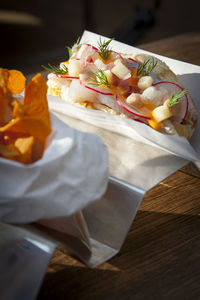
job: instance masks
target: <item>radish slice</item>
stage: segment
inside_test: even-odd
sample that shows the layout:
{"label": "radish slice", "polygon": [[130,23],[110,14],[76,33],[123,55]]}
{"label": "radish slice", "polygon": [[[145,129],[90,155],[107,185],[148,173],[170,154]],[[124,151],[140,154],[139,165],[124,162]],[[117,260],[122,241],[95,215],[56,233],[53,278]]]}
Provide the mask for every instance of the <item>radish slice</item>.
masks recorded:
{"label": "radish slice", "polygon": [[[162,91],[163,89],[167,91],[170,95],[170,97],[172,93],[176,93],[180,91],[184,90],[184,88],[178,84],[173,82],[167,81],[163,81],[155,83],[152,85],[158,88]],[[178,103],[177,105],[179,108],[178,116],[177,114],[174,118],[177,122],[179,122],[183,121],[186,117],[188,110],[189,102],[187,94],[186,93],[183,97],[183,100]]]}
{"label": "radish slice", "polygon": [[103,90],[99,90],[96,88],[94,88],[90,86],[86,85],[82,83],[82,86],[83,84],[86,88],[91,90],[97,93],[104,95],[114,95],[112,93],[108,92],[104,92]]}
{"label": "radish slice", "polygon": [[60,78],[73,79],[79,79],[79,77],[77,77],[65,75],[56,74],[56,76]]}
{"label": "radish slice", "polygon": [[129,113],[137,117],[149,120],[152,118],[139,114],[138,112],[128,105],[123,101],[116,95],[116,100],[121,107]]}
{"label": "radish slice", "polygon": [[137,64],[139,63],[135,60],[131,58],[129,58],[127,59],[135,63],[136,64]]}
{"label": "radish slice", "polygon": [[94,47],[94,46],[88,43],[85,45],[92,47],[94,49],[92,50],[98,51],[98,48]]}

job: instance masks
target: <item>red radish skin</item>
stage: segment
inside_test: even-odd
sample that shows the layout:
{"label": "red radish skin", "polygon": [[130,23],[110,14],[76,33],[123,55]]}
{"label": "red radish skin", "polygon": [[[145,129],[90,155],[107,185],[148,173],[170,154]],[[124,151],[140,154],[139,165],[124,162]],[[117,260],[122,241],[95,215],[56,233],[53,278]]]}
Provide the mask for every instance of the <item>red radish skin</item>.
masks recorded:
{"label": "red radish skin", "polygon": [[141,115],[137,113],[132,111],[130,107],[130,109],[126,107],[119,97],[116,95],[116,100],[121,107],[129,113],[137,117],[142,118],[148,120],[152,119],[151,118],[143,115]]}
{"label": "red radish skin", "polygon": [[135,63],[136,64],[137,64],[139,63],[135,60],[131,58],[129,58],[127,59]]}
{"label": "red radish skin", "polygon": [[86,44],[87,46],[91,46],[95,51],[99,51],[97,50],[99,49],[90,44]]}
{"label": "red radish skin", "polygon": [[73,79],[79,79],[79,77],[77,77],[65,75],[56,74],[57,77],[60,78]]}
{"label": "red radish skin", "polygon": [[84,85],[82,82],[81,84],[83,85],[87,88],[100,94],[105,95],[113,95],[113,94],[108,92],[104,92],[97,90],[96,89],[91,87],[87,85]]}

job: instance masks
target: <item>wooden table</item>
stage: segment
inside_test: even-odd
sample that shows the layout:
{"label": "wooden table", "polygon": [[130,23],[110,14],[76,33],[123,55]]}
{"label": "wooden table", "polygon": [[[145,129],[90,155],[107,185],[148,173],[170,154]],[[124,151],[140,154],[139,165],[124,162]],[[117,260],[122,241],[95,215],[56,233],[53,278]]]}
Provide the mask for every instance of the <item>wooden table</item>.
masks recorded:
{"label": "wooden table", "polygon": [[[80,262],[66,253],[66,249],[61,246],[57,248],[48,268],[38,296],[37,300],[54,299],[110,299],[177,299],[200,299],[200,198],[200,173],[193,165],[189,164],[162,182],[146,194],[122,248],[119,254],[104,264],[94,269],[90,269]],[[138,46],[145,50],[195,64],[200,64],[200,34],[187,34]]]}

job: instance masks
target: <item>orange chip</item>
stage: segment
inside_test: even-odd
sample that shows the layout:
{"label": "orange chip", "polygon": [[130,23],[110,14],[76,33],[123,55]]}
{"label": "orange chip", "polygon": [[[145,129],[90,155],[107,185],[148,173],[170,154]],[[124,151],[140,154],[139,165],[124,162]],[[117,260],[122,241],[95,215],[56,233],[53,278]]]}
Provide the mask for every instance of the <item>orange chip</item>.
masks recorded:
{"label": "orange chip", "polygon": [[23,74],[19,71],[15,70],[9,70],[9,76],[7,86],[9,90],[12,94],[17,94],[21,93],[24,89],[25,87],[25,83],[26,79]]}
{"label": "orange chip", "polygon": [[11,95],[21,93],[25,87],[25,78],[21,72],[14,70],[0,69],[0,157],[2,157],[20,162],[26,164],[34,162],[41,158],[44,152],[46,140],[51,131],[50,115],[48,109],[48,104],[46,96],[47,90],[46,82],[41,74],[36,75],[30,82],[25,90],[25,98],[15,98]]}
{"label": "orange chip", "polygon": [[25,163],[30,163],[32,160],[32,149],[34,141],[34,137],[32,136],[29,137],[21,138],[16,139],[14,145],[20,153],[21,155],[21,161],[23,161]]}
{"label": "orange chip", "polygon": [[48,104],[46,95],[47,93],[47,86],[46,82],[44,78],[41,74],[37,74],[29,83],[25,89],[25,91],[24,104],[28,106],[30,108],[29,109],[27,113],[28,116],[37,116],[44,120],[49,127],[50,127],[50,117],[48,109]]}
{"label": "orange chip", "polygon": [[41,158],[43,154],[44,150],[44,145],[37,139],[32,136],[28,137],[22,138],[19,138],[17,139],[14,144],[17,149],[20,153],[21,155],[21,159],[20,161],[27,164],[28,163],[34,162]]}
{"label": "orange chip", "polygon": [[13,160],[18,160],[20,156],[20,153],[19,152],[13,144],[6,145],[0,144],[0,157],[2,157]]}
{"label": "orange chip", "polygon": [[31,154],[31,150],[34,142],[34,137],[32,136],[29,137],[21,138],[16,139],[15,144],[14,142],[15,147],[19,150],[20,153],[24,155],[24,154],[28,153]]}
{"label": "orange chip", "polygon": [[42,157],[44,150],[44,144],[40,142],[36,137],[34,140],[34,143],[32,149],[32,162],[34,162],[38,160]]}
{"label": "orange chip", "polygon": [[13,108],[12,114],[13,118],[15,118],[25,116],[28,109],[28,107],[24,105],[19,103],[18,101],[14,101],[12,104]]}
{"label": "orange chip", "polygon": [[51,130],[49,126],[44,122],[44,120],[39,117],[20,117],[22,118],[17,118],[13,120],[4,126],[2,127],[0,127],[0,132],[4,132],[8,131],[11,132],[28,133],[28,134],[33,136],[43,143],[45,143],[45,141],[48,135],[50,134]]}
{"label": "orange chip", "polygon": [[8,91],[12,94],[16,94],[20,93],[24,90],[25,86],[25,80],[26,80],[22,72],[15,70],[0,69],[0,85],[4,90],[4,92]]}
{"label": "orange chip", "polygon": [[3,89],[0,85],[0,125],[4,122],[4,118],[6,110],[6,107],[5,94],[3,91]]}
{"label": "orange chip", "polygon": [[7,93],[8,91],[7,82],[8,84],[9,75],[9,71],[6,69],[4,69],[0,68],[0,86],[3,90],[4,93]]}

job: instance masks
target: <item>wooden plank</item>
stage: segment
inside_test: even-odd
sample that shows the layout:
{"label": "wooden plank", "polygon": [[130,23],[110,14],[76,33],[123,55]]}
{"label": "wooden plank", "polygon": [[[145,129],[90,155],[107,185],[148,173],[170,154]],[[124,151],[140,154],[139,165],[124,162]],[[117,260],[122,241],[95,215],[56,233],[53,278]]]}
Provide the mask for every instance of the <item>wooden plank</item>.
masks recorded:
{"label": "wooden plank", "polygon": [[138,48],[155,53],[161,55],[176,59],[190,63],[198,65],[200,65],[200,58],[199,54],[200,44],[200,34],[198,33],[191,33],[187,34],[183,34],[175,37],[165,38],[167,39],[155,41],[147,44],[142,44],[138,46]]}
{"label": "wooden plank", "polygon": [[[138,213],[125,242],[119,254],[108,262],[95,269],[88,269],[81,263],[66,253],[66,249],[59,247],[56,252],[52,260],[39,295],[38,299],[56,298],[58,294],[60,299],[163,299],[198,299],[200,292],[199,278],[200,274],[200,262],[199,258],[200,242],[199,236],[200,220],[198,215],[200,212],[199,187],[200,179],[181,172],[177,172],[146,194]],[[189,298],[184,297],[189,294]]]}

